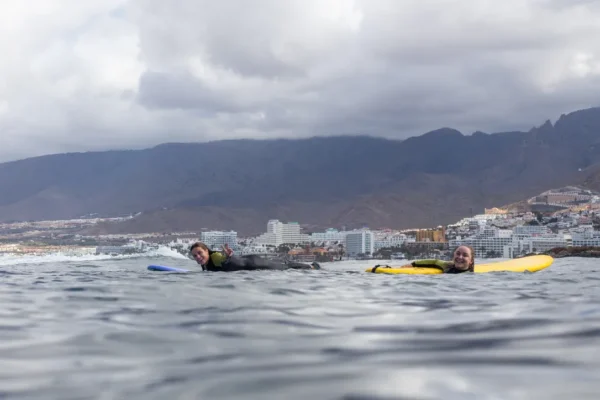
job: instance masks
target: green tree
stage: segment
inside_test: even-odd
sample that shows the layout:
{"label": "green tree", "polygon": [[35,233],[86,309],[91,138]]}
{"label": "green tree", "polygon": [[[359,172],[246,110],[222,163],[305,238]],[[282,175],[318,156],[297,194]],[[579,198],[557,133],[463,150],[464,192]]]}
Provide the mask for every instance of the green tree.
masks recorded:
{"label": "green tree", "polygon": [[282,244],[278,246],[276,250],[276,253],[281,254],[285,253],[286,254],[292,249],[286,244]]}
{"label": "green tree", "polygon": [[537,211],[535,212],[535,216],[538,222],[541,223],[543,220],[543,216],[541,212]]}
{"label": "green tree", "polygon": [[393,252],[391,248],[381,248],[374,253],[374,257],[377,258],[390,259]]}

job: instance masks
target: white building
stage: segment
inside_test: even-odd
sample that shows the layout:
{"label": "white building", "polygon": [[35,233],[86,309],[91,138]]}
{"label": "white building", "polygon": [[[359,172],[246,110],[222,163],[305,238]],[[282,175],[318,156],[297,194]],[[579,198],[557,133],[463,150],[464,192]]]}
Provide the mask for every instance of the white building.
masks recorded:
{"label": "white building", "polygon": [[570,228],[573,224],[572,222],[566,221],[561,221],[557,223],[557,224],[558,229],[566,229]]}
{"label": "white building", "polygon": [[233,249],[238,248],[237,237],[237,231],[208,231],[206,232],[201,232],[200,240],[204,243],[210,248],[217,250],[221,250],[222,246],[226,244]]}
{"label": "white building", "polygon": [[309,235],[301,233],[300,225],[296,222],[287,223],[283,223],[278,220],[269,220],[267,224],[267,233],[263,234],[256,238],[256,243],[260,244],[278,246],[282,244],[297,244],[310,243],[311,239]]}
{"label": "white building", "polygon": [[266,255],[274,254],[274,250],[273,249],[266,246],[267,245],[263,245],[253,244],[255,245],[246,246],[241,248],[239,252],[240,255],[247,255],[251,254]]}
{"label": "white building", "polygon": [[278,246],[277,241],[277,237],[275,234],[271,233],[265,233],[255,238],[253,242],[258,245],[265,245]]}
{"label": "white building", "polygon": [[532,252],[544,252],[556,247],[567,247],[567,241],[563,234],[556,235],[552,234],[546,235],[533,237],[524,239],[523,242],[530,245]]}
{"label": "white building", "polygon": [[449,241],[449,248],[452,250],[461,245],[467,245],[472,247],[475,251],[475,257],[485,257],[488,253],[492,252],[498,255],[502,255],[504,250],[504,246],[508,245],[512,240],[512,231],[498,229],[494,227],[486,227],[476,235],[466,238],[458,237],[455,239]]}
{"label": "white building", "polygon": [[497,219],[501,216],[497,214],[478,214],[472,217],[472,219],[479,221],[489,221]]}
{"label": "white building", "polygon": [[481,239],[504,238],[511,238],[513,234],[513,230],[500,229],[493,227],[486,227],[483,231],[478,234],[477,237]]}
{"label": "white building", "polygon": [[511,228],[516,225],[517,225],[517,220],[513,218],[508,218],[504,219],[500,219],[493,221],[493,225],[499,228]]}
{"label": "white building", "polygon": [[452,249],[460,245],[470,245],[475,251],[475,257],[485,257],[489,252],[493,252],[500,256],[507,258],[513,258],[519,255],[535,252],[543,252],[556,247],[565,247],[568,245],[567,240],[564,235],[555,235],[545,226],[531,226],[528,225],[515,227],[513,231],[488,227],[474,236],[462,239],[459,237],[449,242],[449,247]]}
{"label": "white building", "polygon": [[396,234],[398,235],[393,235],[374,241],[374,247],[375,251],[383,248],[387,248],[400,247],[407,242],[407,236],[404,234]]}
{"label": "white building", "polygon": [[578,233],[572,233],[572,246],[600,246],[600,231],[594,231],[592,227],[592,229],[586,229],[582,231],[584,232]]}
{"label": "white building", "polygon": [[547,251],[557,247],[567,247],[568,243],[567,238],[563,235],[557,235],[548,234],[548,235],[528,237],[521,239],[515,236],[512,242],[504,248],[503,255],[506,258],[513,258],[519,255],[522,255],[530,253],[538,253]]}
{"label": "white building", "polygon": [[581,234],[585,234],[589,237],[594,235],[594,229],[592,224],[588,224],[586,225],[580,225],[574,228],[569,229],[570,234],[571,233]]}
{"label": "white building", "polygon": [[350,257],[355,257],[359,254],[363,254],[370,255],[374,253],[374,236],[372,232],[368,230],[364,230],[360,231],[354,231],[347,233],[346,238],[346,254]]}
{"label": "white building", "polygon": [[336,242],[345,243],[346,237],[347,232],[341,232],[336,229],[331,228],[323,232],[316,232],[311,234],[311,241],[318,242]]}
{"label": "white building", "polygon": [[526,237],[536,235],[546,235],[551,233],[550,229],[546,226],[536,225],[525,225],[521,226],[518,226],[513,229],[513,234],[519,236]]}
{"label": "white building", "polygon": [[489,237],[487,238],[475,236],[469,238],[450,240],[449,243],[449,248],[452,250],[461,245],[467,245],[472,247],[475,251],[475,257],[484,257],[491,252],[501,255],[503,254],[505,246],[511,243],[512,239],[504,237]]}

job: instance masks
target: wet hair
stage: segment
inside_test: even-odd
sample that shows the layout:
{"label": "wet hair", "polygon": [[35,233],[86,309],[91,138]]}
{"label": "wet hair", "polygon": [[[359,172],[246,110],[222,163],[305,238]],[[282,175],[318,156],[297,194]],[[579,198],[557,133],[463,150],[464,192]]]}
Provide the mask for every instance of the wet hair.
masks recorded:
{"label": "wet hair", "polygon": [[453,252],[453,256],[457,249],[461,247],[465,247],[469,249],[471,256],[471,263],[469,266],[468,271],[473,272],[474,272],[475,260],[475,252],[472,246],[466,245],[463,244],[456,247]]}
{"label": "wet hair", "polygon": [[209,254],[213,252],[212,251],[207,245],[202,242],[200,242],[198,241],[191,245],[189,252],[191,253],[195,248],[200,248],[209,252]]}

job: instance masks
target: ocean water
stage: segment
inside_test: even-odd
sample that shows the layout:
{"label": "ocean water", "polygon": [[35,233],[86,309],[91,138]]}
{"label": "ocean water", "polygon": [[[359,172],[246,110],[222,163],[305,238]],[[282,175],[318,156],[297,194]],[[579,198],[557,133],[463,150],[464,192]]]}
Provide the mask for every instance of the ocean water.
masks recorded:
{"label": "ocean water", "polygon": [[179,274],[147,271],[147,264],[159,264],[195,269],[195,264],[181,255],[165,250],[142,257],[0,257],[0,399],[467,399],[597,399],[600,388],[600,260],[576,258],[557,259],[549,269],[531,274],[500,273],[471,275],[389,276],[362,272],[376,261],[328,263],[321,271],[269,271]]}

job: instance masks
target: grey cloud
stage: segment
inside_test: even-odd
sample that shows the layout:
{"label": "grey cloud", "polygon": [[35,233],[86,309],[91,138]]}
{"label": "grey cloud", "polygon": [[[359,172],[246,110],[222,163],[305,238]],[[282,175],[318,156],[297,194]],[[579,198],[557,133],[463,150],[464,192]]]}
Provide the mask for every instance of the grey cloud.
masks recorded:
{"label": "grey cloud", "polygon": [[[600,105],[600,34],[598,1],[540,1],[508,0],[504,2],[361,0],[247,0],[211,1],[114,0],[118,13],[101,0],[90,0],[90,12],[81,11],[63,27],[44,28],[44,35],[28,37],[17,43],[0,39],[0,49],[19,53],[0,66],[0,82],[8,89],[0,94],[0,130],[5,138],[0,160],[50,152],[146,147],[168,141],[198,141],[248,137],[303,137],[317,135],[366,134],[401,139],[442,127],[453,127],[465,133],[525,130],[576,109]],[[69,26],[78,26],[83,35],[75,37]],[[22,36],[36,33],[23,29]],[[37,49],[60,49],[41,53]]]}
{"label": "grey cloud", "polygon": [[215,92],[186,72],[161,73],[146,71],[140,79],[137,101],[142,105],[150,109],[180,109],[195,110],[205,115],[209,116],[219,112],[232,112],[241,111],[240,107],[235,106],[233,101],[222,94]]}
{"label": "grey cloud", "polygon": [[303,70],[277,57],[273,44],[275,38],[285,27],[286,21],[293,17],[290,13],[290,5],[300,6],[300,2],[296,0],[282,2],[277,0],[245,1],[227,1],[219,2],[203,0],[197,1],[184,1],[174,4],[158,0],[137,1],[141,28],[141,40],[142,50],[152,59],[161,64],[170,62],[168,57],[183,58],[195,55],[202,55],[214,65],[248,76],[268,77],[301,75]]}
{"label": "grey cloud", "polygon": [[555,8],[562,9],[571,7],[576,6],[594,7],[597,11],[600,7],[600,0],[547,0],[542,2],[542,6],[543,5],[549,8]]}
{"label": "grey cloud", "polygon": [[[422,130],[456,123],[458,128],[491,130],[515,127],[508,121],[524,119],[515,117],[522,111],[513,105],[529,101],[542,105],[544,96],[520,73],[532,63],[545,61],[539,55],[567,42],[569,38],[545,26],[536,30],[534,20],[510,27],[487,26],[485,22],[472,21],[448,33],[435,19],[413,22],[419,28],[408,36],[384,10],[361,3],[367,10],[359,33],[349,48],[347,42],[311,65],[286,65],[290,71],[297,71],[304,67],[304,73],[285,74],[273,66],[281,65],[270,50],[269,43],[276,41],[280,26],[272,22],[285,15],[282,5],[276,8],[273,2],[260,2],[264,8],[236,19],[234,11],[236,2],[229,2],[224,5],[201,5],[207,13],[197,22],[204,34],[205,50],[214,66],[230,68],[244,76],[260,76],[265,78],[264,87],[269,88],[277,77],[281,98],[271,98],[271,107],[257,90],[256,109],[265,111],[265,119],[258,125],[263,129],[280,128],[286,124],[297,132],[306,131],[317,134],[365,132],[379,135],[404,137]],[[303,102],[298,99],[306,92],[316,93],[313,101]],[[333,71],[320,76],[311,72],[328,67]],[[468,119],[481,121],[483,126],[474,127]],[[478,118],[479,113],[491,119]],[[272,20],[265,19],[265,15],[272,15]]]}

